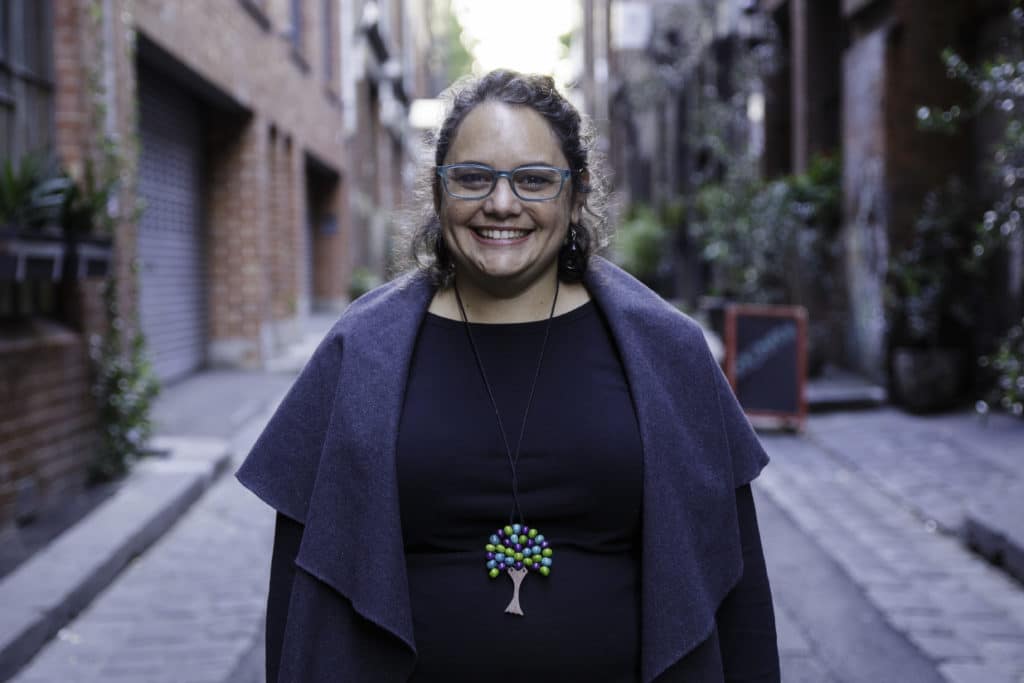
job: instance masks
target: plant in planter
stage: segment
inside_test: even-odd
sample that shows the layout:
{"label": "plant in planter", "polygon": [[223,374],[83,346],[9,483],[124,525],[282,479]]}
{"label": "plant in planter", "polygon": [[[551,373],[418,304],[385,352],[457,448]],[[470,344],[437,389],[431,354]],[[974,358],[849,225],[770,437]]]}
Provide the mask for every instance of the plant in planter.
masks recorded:
{"label": "plant in planter", "polygon": [[53,163],[47,163],[32,155],[26,155],[17,164],[8,158],[0,169],[0,278],[7,280],[46,279],[75,279],[88,276],[101,276],[106,273],[110,258],[111,232],[108,208],[114,185],[112,181],[102,182],[97,178],[91,163],[86,164],[83,178],[78,182],[57,170]]}
{"label": "plant in planter", "polygon": [[77,278],[102,276],[107,274],[110,264],[113,227],[110,207],[116,188],[115,181],[111,178],[101,180],[91,162],[86,162],[81,180],[77,183],[65,176],[66,183],[61,210],[61,222],[72,258],[68,270],[70,277]]}
{"label": "plant in planter", "polygon": [[[839,286],[834,276],[838,245],[834,237],[839,225],[840,179],[841,165],[837,157],[818,156],[814,159],[806,172],[763,183],[752,178],[735,175],[723,183],[705,186],[697,196],[697,219],[690,228],[703,246],[703,257],[713,268],[713,292],[719,296],[752,303],[796,305],[807,306],[812,312],[826,309],[834,303]],[[824,364],[824,346],[829,343],[828,320],[812,318],[810,329],[810,357],[812,374]]]}
{"label": "plant in planter", "polygon": [[891,393],[896,401],[915,413],[952,408],[963,391],[970,348],[969,333],[974,323],[978,274],[971,259],[974,207],[960,181],[952,179],[926,196],[921,214],[915,222],[910,242],[891,259],[886,292],[887,316],[889,323],[890,372]]}
{"label": "plant in planter", "polygon": [[656,211],[650,206],[638,203],[630,206],[616,236],[614,247],[615,258],[619,265],[635,277],[654,289],[658,289],[661,263],[664,256],[668,237],[668,230]]}
{"label": "plant in planter", "polygon": [[55,197],[49,184],[53,176],[52,166],[37,155],[29,154],[16,161],[7,158],[0,169],[0,279],[11,281],[38,280],[59,280],[65,253],[59,223],[61,198]]}
{"label": "plant in planter", "polygon": [[993,354],[981,357],[978,363],[983,367],[995,371],[996,380],[988,401],[981,402],[979,409],[986,412],[989,403],[997,405],[1016,417],[1024,418],[1024,317],[1020,322],[1010,328],[1004,338],[999,341],[997,349]]}

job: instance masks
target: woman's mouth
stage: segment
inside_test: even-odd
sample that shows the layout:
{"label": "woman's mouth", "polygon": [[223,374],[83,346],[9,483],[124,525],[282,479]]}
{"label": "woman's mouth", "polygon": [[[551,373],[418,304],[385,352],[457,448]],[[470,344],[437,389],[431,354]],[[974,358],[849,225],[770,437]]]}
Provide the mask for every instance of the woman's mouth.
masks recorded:
{"label": "woman's mouth", "polygon": [[498,228],[473,228],[474,235],[485,242],[514,243],[525,239],[533,231],[526,229]]}

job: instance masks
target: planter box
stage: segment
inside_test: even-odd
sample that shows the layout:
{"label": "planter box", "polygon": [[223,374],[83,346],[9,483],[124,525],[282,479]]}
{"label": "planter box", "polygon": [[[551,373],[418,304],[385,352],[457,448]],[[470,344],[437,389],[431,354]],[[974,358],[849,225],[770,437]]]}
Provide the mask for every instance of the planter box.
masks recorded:
{"label": "planter box", "polygon": [[73,244],[68,257],[70,262],[68,270],[69,276],[79,279],[84,279],[100,277],[104,277],[108,274],[112,257],[112,244],[110,238],[89,238]]}
{"label": "planter box", "polygon": [[892,393],[899,404],[912,413],[926,413],[949,409],[955,406],[960,395],[965,359],[964,350],[953,347],[919,348],[897,347],[892,350]]}
{"label": "planter box", "polygon": [[112,254],[112,239],[92,237],[69,239],[57,228],[45,228],[37,231],[0,230],[0,281],[59,281],[63,279],[82,279],[105,276],[109,271]]}
{"label": "planter box", "polygon": [[62,234],[56,229],[43,229],[33,232],[9,230],[0,232],[0,280],[13,281],[45,280],[58,282],[62,277],[66,248]]}

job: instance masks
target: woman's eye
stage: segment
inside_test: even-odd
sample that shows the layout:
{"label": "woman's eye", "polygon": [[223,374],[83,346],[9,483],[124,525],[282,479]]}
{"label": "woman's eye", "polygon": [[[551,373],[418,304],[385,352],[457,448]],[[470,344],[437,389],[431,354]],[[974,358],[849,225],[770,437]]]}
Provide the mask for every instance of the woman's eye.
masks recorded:
{"label": "woman's eye", "polygon": [[460,184],[466,186],[482,186],[489,185],[491,181],[491,176],[488,174],[480,172],[462,172],[456,174],[454,179]]}
{"label": "woman's eye", "polygon": [[538,188],[545,187],[551,184],[554,181],[548,175],[528,174],[517,178],[517,184],[530,188]]}

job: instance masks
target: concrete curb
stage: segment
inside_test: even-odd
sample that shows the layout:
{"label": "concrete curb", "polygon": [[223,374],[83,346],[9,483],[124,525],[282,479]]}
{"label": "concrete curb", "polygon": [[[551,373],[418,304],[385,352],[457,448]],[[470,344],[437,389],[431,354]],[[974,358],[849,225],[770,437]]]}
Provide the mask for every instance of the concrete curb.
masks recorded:
{"label": "concrete curb", "polygon": [[164,454],[139,463],[128,478],[111,498],[0,582],[0,681],[7,680],[34,657],[39,650],[118,576],[129,563],[163,535],[202,494],[225,468],[230,458],[228,443],[220,439],[183,437],[158,437],[152,445]]}
{"label": "concrete curb", "polygon": [[1021,521],[1024,509],[1024,484],[1019,484],[1010,489],[1005,499],[1000,506],[988,503],[970,505],[966,511],[962,529],[962,535],[965,543],[972,549],[996,564],[1013,577],[1024,584],[1024,536],[1021,532]]}

